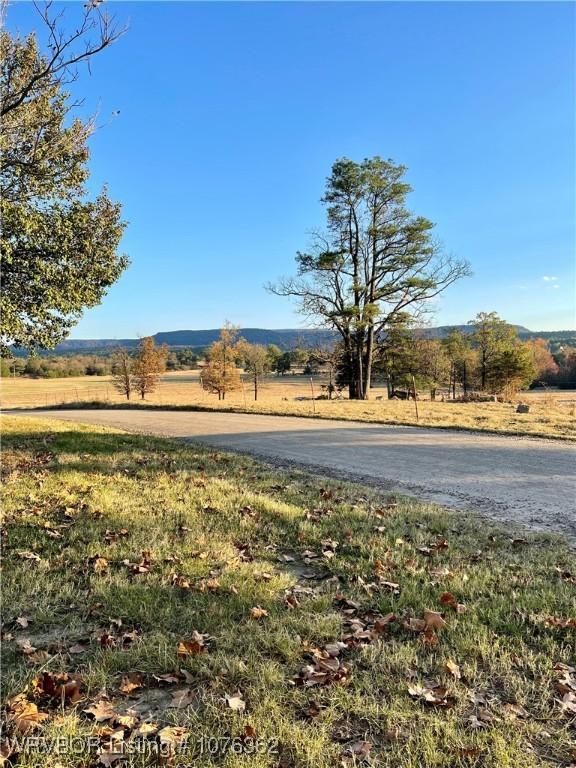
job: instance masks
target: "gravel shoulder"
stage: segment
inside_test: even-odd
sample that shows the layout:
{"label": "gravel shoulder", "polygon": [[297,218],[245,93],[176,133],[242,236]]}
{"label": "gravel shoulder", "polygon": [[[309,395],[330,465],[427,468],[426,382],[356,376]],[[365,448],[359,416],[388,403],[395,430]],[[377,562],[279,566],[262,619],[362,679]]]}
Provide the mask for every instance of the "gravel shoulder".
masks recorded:
{"label": "gravel shoulder", "polygon": [[112,410],[92,410],[16,411],[14,415],[31,415],[120,428],[130,431],[178,438],[211,445],[224,450],[247,452],[282,466],[296,466],[334,477],[358,479],[373,485],[450,507],[468,511],[502,522],[523,525],[537,530],[558,533],[576,542],[576,446],[565,442],[478,434],[469,432],[380,425],[345,421],[328,421],[260,415],[207,412]]}

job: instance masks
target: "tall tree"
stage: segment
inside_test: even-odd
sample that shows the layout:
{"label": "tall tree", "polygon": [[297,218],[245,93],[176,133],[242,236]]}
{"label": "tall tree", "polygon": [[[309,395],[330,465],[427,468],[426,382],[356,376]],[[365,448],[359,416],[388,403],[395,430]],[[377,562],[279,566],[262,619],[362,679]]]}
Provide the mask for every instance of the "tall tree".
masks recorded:
{"label": "tall tree", "polygon": [[132,373],[135,389],[140,394],[141,399],[145,399],[145,395],[152,392],[156,389],[160,376],[166,369],[166,364],[168,356],[168,348],[166,345],[156,346],[153,337],[146,337],[141,340],[132,364]]}
{"label": "tall tree", "polygon": [[375,346],[401,313],[422,311],[426,303],[470,271],[467,263],[444,254],[432,237],[433,224],[427,219],[412,214],[406,207],[406,198],[411,189],[404,179],[406,167],[375,157],[358,163],[345,158],[334,162],[322,201],[327,209],[327,233],[315,235],[311,253],[297,253],[298,276],[269,287],[276,294],[297,298],[303,313],[335,329],[340,334],[348,361],[350,398],[368,399],[370,389]]}
{"label": "tall tree", "polygon": [[92,120],[72,119],[76,104],[70,98],[64,87],[77,76],[76,66],[109,45],[121,34],[98,8],[99,3],[89,2],[75,31],[68,36],[58,25],[61,14],[52,18],[49,2],[41,9],[42,21],[48,28],[49,45],[46,53],[41,52],[34,33],[24,38],[12,35],[5,30],[0,33],[1,70],[0,74],[2,127],[0,146],[3,160],[0,175],[2,229],[1,246],[2,264],[0,305],[2,313],[0,337],[3,348],[12,343],[29,348],[52,347],[65,337],[84,309],[99,303],[110,285],[116,281],[129,262],[117,251],[125,224],[121,220],[120,205],[111,201],[105,188],[93,201],[88,199],[86,191],[88,151],[87,142],[94,127]]}

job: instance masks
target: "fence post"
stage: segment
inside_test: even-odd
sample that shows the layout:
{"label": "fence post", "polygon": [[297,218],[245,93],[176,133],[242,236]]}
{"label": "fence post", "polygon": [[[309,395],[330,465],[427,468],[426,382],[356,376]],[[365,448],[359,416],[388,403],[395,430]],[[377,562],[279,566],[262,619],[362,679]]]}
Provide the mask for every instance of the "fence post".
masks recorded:
{"label": "fence post", "polygon": [[313,378],[311,375],[310,379],[310,383],[312,395],[313,412],[316,413],[315,398],[314,387],[313,382]]}
{"label": "fence post", "polygon": [[415,384],[415,380],[414,375],[412,375],[413,393],[415,407],[416,415],[416,420],[419,421],[418,407],[417,404],[417,396]]}

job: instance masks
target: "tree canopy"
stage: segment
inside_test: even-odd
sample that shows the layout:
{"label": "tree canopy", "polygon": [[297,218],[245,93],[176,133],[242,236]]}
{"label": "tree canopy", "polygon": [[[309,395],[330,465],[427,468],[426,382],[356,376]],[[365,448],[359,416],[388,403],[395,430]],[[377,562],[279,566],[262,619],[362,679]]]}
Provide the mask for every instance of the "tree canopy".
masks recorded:
{"label": "tree canopy", "polygon": [[[88,5],[77,32],[66,38],[45,9],[43,18],[49,29],[50,48],[47,54],[41,53],[34,33],[24,38],[12,35],[5,30],[0,33],[2,130],[0,144],[3,160],[0,178],[2,227],[1,249],[2,259],[1,338],[3,346],[13,344],[32,349],[39,347],[52,348],[65,337],[85,308],[95,306],[128,265],[128,259],[117,251],[125,224],[121,219],[120,204],[111,201],[105,188],[92,200],[88,198],[86,184],[89,174],[87,141],[93,129],[93,121],[72,117],[75,106],[65,88],[66,83],[75,78],[74,66],[111,43],[119,35],[100,14],[99,40],[91,42],[83,37],[94,27],[97,9]],[[72,46],[81,43],[81,49],[75,53]]]}
{"label": "tree canopy", "polygon": [[414,215],[406,208],[406,197],[412,188],[404,181],[405,167],[375,156],[360,163],[344,158],[335,162],[322,199],[327,211],[327,231],[314,233],[311,251],[297,254],[298,275],[270,287],[274,293],[297,298],[303,313],[337,330],[341,337],[349,368],[349,394],[351,398],[364,399],[369,395],[376,344],[400,314],[416,313],[457,279],[469,274],[468,263],[445,254],[432,236],[433,224],[428,219]]}

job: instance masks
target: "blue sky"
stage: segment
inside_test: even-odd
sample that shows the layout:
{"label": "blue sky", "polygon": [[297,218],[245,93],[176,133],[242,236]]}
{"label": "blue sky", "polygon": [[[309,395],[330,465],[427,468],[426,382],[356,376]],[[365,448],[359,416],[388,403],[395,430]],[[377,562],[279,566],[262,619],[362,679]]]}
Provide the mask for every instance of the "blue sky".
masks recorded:
{"label": "blue sky", "polygon": [[[294,253],[309,243],[308,231],[324,223],[319,199],[333,160],[344,155],[357,160],[378,154],[408,165],[411,209],[434,220],[445,249],[470,261],[475,275],[449,288],[438,304],[434,324],[464,323],[480,311],[498,311],[504,318],[536,330],[574,328],[575,182],[575,7],[572,3],[534,2],[275,3],[108,2],[108,10],[130,25],[127,35],[92,62],[92,72],[83,71],[72,92],[85,98],[86,111],[99,110],[101,127],[91,141],[92,191],[107,183],[112,197],[121,201],[129,224],[122,246],[133,262],[99,307],[86,312],[71,337],[132,337],[162,330],[216,327],[227,318],[245,327],[293,327],[303,324],[290,301],[266,294],[263,283],[294,271]],[[39,27],[32,4],[20,2],[9,6],[8,25],[23,32]],[[71,24],[82,3],[62,4]]]}

